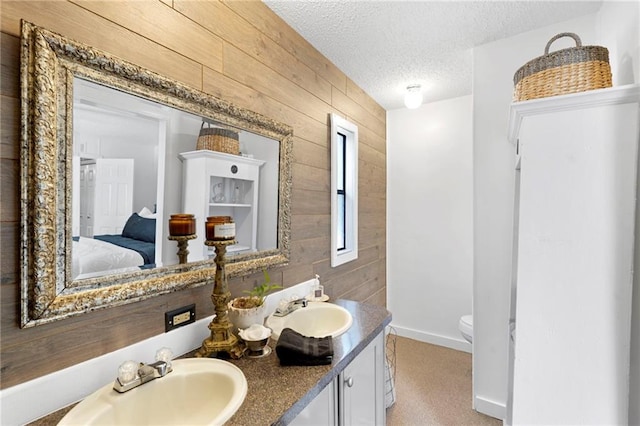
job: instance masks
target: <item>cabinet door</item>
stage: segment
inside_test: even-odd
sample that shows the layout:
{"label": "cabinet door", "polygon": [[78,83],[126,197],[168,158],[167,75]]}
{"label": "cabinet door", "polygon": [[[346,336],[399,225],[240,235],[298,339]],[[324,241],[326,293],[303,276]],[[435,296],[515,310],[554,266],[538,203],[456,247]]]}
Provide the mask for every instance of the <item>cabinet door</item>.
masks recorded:
{"label": "cabinet door", "polygon": [[384,403],[384,333],[380,333],[345,369],[338,378],[341,393],[340,398],[340,415],[341,425],[382,425],[386,423]]}
{"label": "cabinet door", "polygon": [[336,403],[337,399],[336,390],[336,379],[327,385],[324,390],[289,424],[296,426],[303,426],[307,425],[312,426],[323,425],[332,426],[337,424],[337,416]]}
{"label": "cabinet door", "polygon": [[625,396],[629,391],[629,364],[635,216],[639,109],[636,104],[609,105],[598,102],[569,109],[556,108],[530,114],[522,122],[520,138],[523,147],[521,164],[517,259],[516,335],[513,365],[512,424],[623,424],[627,422],[628,409]]}

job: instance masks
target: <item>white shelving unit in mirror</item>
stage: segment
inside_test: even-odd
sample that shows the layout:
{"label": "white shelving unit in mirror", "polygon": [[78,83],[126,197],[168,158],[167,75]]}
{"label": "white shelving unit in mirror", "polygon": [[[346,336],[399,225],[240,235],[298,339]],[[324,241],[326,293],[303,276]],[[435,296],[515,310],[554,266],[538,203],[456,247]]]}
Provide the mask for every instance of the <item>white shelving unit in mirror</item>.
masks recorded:
{"label": "white shelving unit in mirror", "polygon": [[204,245],[205,237],[205,223],[208,216],[231,216],[236,224],[236,236],[237,244],[227,247],[227,256],[257,250],[258,206],[260,174],[260,168],[266,163],[261,160],[230,154],[206,150],[183,152],[179,156],[183,163],[183,211],[196,215],[196,238],[190,244],[189,262],[213,258],[214,254],[210,247]]}

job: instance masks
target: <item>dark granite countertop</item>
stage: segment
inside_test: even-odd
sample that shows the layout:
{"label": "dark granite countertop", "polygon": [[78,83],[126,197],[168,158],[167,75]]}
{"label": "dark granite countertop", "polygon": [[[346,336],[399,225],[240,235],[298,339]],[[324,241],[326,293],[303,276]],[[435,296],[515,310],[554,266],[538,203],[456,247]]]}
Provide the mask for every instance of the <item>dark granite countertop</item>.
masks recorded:
{"label": "dark granite countertop", "polygon": [[[282,425],[290,423],[343,369],[391,322],[391,314],[384,308],[373,305],[338,299],[335,303],[347,309],[353,317],[353,324],[347,332],[333,339],[334,357],[331,365],[317,366],[280,366],[278,358],[274,350],[270,355],[263,358],[245,358],[231,361],[243,371],[248,383],[248,393],[241,407],[229,421],[229,425],[269,424]],[[276,343],[269,343],[274,347]]]}
{"label": "dark granite countertop", "polygon": [[[353,317],[353,324],[348,331],[333,340],[334,354],[332,365],[318,366],[280,366],[275,350],[269,355],[261,358],[244,358],[230,361],[242,370],[247,380],[248,388],[247,395],[241,407],[227,423],[229,425],[246,425],[250,424],[263,425],[269,424],[284,425],[289,423],[374,339],[391,321],[391,314],[384,308],[374,305],[338,299],[335,303],[347,309]],[[42,426],[55,425],[73,407],[67,407],[42,418],[30,424],[32,426]],[[275,348],[275,342],[270,342],[271,347]]]}

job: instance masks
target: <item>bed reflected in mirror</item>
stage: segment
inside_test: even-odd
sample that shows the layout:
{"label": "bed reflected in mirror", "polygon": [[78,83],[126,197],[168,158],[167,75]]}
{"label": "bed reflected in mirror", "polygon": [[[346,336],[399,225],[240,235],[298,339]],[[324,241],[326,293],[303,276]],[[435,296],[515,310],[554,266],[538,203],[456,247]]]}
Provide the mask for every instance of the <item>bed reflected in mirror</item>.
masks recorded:
{"label": "bed reflected in mirror", "polygon": [[77,280],[162,266],[162,234],[163,212],[158,210],[158,205],[162,206],[164,198],[163,184],[165,171],[166,129],[166,117],[170,108],[129,94],[74,77],[72,184],[72,279]]}

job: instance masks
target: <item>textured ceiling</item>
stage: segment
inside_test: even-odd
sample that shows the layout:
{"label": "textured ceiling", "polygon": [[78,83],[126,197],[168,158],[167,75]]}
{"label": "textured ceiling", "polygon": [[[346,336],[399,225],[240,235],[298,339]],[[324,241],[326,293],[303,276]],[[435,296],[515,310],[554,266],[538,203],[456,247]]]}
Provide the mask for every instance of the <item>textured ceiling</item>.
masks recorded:
{"label": "textured ceiling", "polygon": [[597,11],[602,1],[374,1],[262,0],[270,8],[387,110],[404,108],[402,97],[408,84],[422,84],[426,102],[471,94],[472,47]]}

